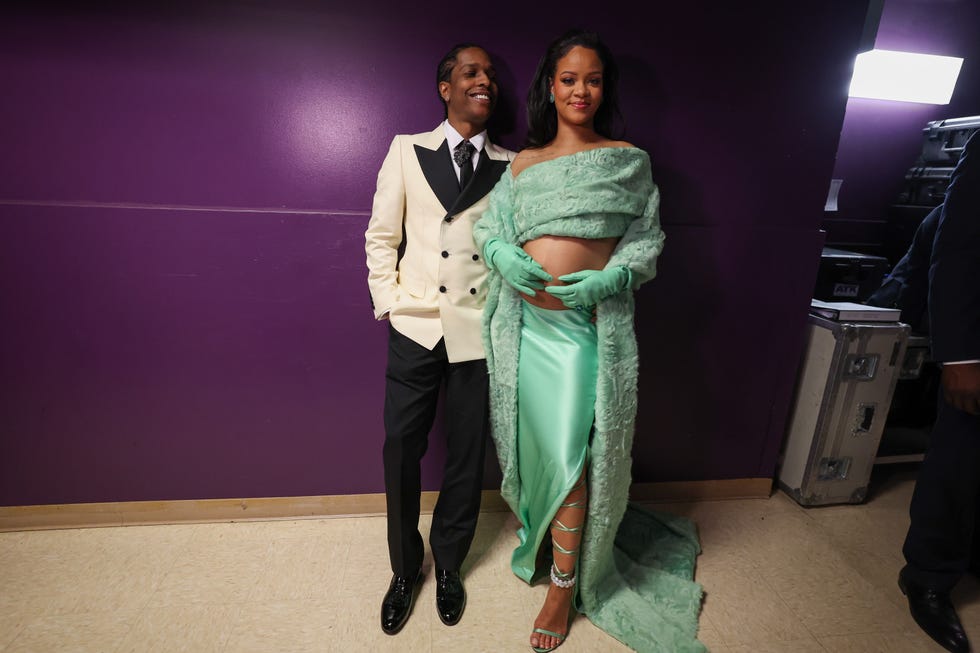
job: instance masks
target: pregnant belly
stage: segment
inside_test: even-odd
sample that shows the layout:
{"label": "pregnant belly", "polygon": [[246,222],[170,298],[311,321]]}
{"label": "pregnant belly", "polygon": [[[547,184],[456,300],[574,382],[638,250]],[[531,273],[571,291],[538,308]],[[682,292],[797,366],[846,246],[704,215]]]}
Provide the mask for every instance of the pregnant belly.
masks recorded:
{"label": "pregnant belly", "polygon": [[[619,238],[588,239],[558,236],[543,236],[524,243],[523,249],[554,277],[553,281],[544,283],[546,286],[566,284],[558,279],[559,276],[586,269],[601,270],[606,266]],[[523,299],[536,306],[553,310],[562,310],[566,308],[559,299],[542,290],[536,292],[534,296],[522,295]]]}

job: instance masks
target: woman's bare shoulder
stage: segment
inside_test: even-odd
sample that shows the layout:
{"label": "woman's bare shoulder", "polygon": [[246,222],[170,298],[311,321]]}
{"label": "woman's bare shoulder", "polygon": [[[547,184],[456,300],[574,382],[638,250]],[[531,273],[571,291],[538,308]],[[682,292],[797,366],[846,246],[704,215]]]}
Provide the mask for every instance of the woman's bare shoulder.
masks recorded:
{"label": "woman's bare shoulder", "polygon": [[511,169],[512,173],[515,177],[520,174],[523,170],[533,165],[552,157],[546,148],[526,148],[517,154],[511,163]]}
{"label": "woman's bare shoulder", "polygon": [[602,147],[617,148],[635,148],[636,146],[631,143],[626,141],[616,140],[610,140],[603,142]]}

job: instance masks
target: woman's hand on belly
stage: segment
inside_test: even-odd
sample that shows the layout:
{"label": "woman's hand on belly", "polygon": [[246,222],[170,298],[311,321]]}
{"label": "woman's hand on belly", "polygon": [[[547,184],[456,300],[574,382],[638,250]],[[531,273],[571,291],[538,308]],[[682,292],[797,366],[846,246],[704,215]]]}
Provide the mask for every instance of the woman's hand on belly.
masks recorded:
{"label": "woman's hand on belly", "polygon": [[553,277],[549,274],[526,252],[518,247],[495,238],[491,238],[486,244],[484,249],[487,262],[498,272],[505,281],[521,293],[533,293],[544,287],[543,283],[552,281]]}
{"label": "woman's hand on belly", "polygon": [[[543,236],[523,244],[523,249],[553,277],[552,281],[545,283],[545,287],[567,285],[557,277],[585,270],[602,270],[608,262],[613,250],[618,242],[618,238],[589,239],[554,236]],[[521,295],[524,299],[533,305],[552,310],[563,310],[568,308],[561,299],[543,290],[537,290],[534,295]]]}
{"label": "woman's hand on belly", "polygon": [[560,299],[565,306],[579,310],[593,308],[601,301],[624,290],[629,286],[631,277],[630,271],[624,266],[615,266],[601,270],[584,270],[561,276],[560,280],[568,284],[563,286],[555,286],[545,289],[548,293]]}

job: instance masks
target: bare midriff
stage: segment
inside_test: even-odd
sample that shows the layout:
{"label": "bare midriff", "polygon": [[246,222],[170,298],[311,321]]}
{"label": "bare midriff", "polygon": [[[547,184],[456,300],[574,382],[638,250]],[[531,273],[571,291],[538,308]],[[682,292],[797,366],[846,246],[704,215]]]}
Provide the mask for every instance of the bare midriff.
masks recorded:
{"label": "bare midriff", "polygon": [[[552,282],[545,282],[545,286],[567,285],[557,277],[586,269],[602,270],[608,262],[619,239],[615,237],[595,239],[559,236],[542,236],[523,244],[523,249],[553,277]],[[521,294],[523,299],[533,305],[550,310],[567,310],[566,306],[557,298],[541,289],[532,296]]]}

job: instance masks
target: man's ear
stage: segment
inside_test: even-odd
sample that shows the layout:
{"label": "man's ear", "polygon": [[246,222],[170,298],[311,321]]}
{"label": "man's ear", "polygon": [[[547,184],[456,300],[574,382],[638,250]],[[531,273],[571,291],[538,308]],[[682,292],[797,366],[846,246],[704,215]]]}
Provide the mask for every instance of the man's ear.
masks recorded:
{"label": "man's ear", "polygon": [[439,82],[438,87],[439,95],[443,98],[444,103],[448,103],[448,101],[450,86],[449,82],[442,81],[444,82]]}

